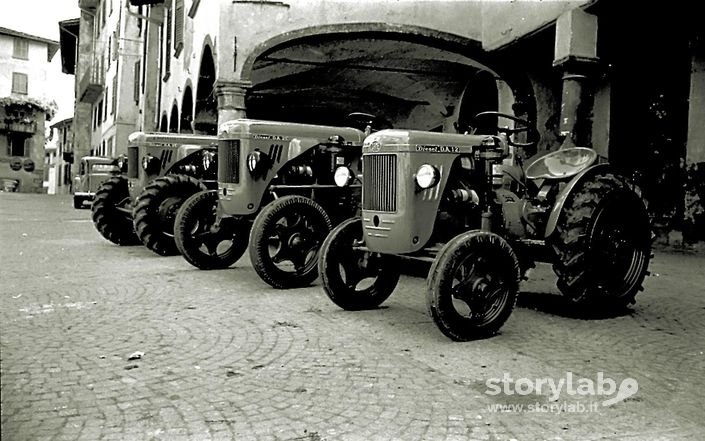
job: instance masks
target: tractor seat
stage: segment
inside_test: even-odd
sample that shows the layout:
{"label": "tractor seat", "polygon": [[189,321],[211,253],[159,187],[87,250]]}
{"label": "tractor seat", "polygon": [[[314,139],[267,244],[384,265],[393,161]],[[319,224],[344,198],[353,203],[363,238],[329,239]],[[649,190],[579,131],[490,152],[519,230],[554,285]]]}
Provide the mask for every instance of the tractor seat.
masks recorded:
{"label": "tractor seat", "polygon": [[536,160],[526,168],[525,174],[527,178],[532,180],[539,179],[562,179],[571,177],[579,173],[587,168],[594,163],[598,156],[596,152],[590,148],[580,147],[574,147],[552,152],[541,157]]}

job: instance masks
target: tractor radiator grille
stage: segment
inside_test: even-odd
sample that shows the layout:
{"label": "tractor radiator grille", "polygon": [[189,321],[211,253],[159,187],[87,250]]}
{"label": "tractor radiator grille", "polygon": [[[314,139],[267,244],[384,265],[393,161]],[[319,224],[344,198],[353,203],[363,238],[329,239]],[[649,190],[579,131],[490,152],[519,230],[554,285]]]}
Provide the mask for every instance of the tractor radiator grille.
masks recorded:
{"label": "tractor radiator grille", "polygon": [[240,140],[218,140],[218,155],[217,159],[218,165],[218,182],[233,183],[239,183],[239,178],[240,144]]}
{"label": "tractor radiator grille", "polygon": [[396,156],[391,154],[363,155],[363,209],[368,210],[387,212],[396,212],[397,185],[397,169]]}
{"label": "tractor radiator grille", "polygon": [[139,146],[128,146],[127,157],[128,169],[127,173],[129,178],[137,178],[139,174],[139,169],[142,166],[140,161],[139,154]]}

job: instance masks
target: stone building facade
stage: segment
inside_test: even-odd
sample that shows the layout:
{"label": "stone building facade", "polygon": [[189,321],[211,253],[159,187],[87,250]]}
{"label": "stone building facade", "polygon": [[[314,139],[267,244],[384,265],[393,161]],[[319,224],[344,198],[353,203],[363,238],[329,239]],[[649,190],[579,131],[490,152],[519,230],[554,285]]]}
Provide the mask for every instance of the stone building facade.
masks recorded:
{"label": "stone building facade", "polygon": [[56,110],[56,104],[48,98],[47,77],[50,62],[59,48],[58,42],[0,27],[0,191],[43,192],[44,162],[45,122],[53,117]]}
{"label": "stone building facade", "polygon": [[[139,20],[141,60],[133,75],[140,85],[118,83],[135,93],[141,112],[135,123],[140,130],[216,133],[218,124],[238,116],[298,122],[344,124],[346,113],[359,111],[377,114],[390,126],[449,132],[465,130],[473,114],[487,109],[509,112],[528,119],[541,135],[537,150],[522,152],[525,159],[563,146],[576,145],[592,147],[641,184],[657,224],[704,236],[705,149],[703,32],[688,8],[665,8],[659,3],[624,9],[607,0],[585,0],[542,2],[373,1],[311,0],[129,0],[127,15]],[[106,0],[79,0],[79,4],[91,4],[98,10]]]}

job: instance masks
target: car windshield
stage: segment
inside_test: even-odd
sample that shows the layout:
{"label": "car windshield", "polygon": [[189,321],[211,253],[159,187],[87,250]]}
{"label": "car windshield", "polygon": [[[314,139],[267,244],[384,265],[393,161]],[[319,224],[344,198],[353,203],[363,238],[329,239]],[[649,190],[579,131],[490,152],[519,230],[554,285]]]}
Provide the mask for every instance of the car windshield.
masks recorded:
{"label": "car windshield", "polygon": [[92,172],[95,173],[119,173],[119,169],[116,165],[110,164],[93,164],[91,168]]}

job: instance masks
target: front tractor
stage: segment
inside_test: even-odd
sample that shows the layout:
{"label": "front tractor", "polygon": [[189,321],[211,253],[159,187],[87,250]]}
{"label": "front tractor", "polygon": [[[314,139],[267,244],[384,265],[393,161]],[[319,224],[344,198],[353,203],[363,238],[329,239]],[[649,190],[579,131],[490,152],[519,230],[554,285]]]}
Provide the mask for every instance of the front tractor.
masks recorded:
{"label": "front tractor", "polygon": [[93,206],[93,221],[99,232],[108,240],[119,245],[142,244],[159,255],[172,255],[178,253],[174,240],[174,218],[183,201],[195,193],[210,188],[217,188],[217,138],[213,136],[177,134],[134,132],[128,139],[128,153],[123,167],[126,171],[126,175],[112,178],[104,183],[96,194]]}
{"label": "front tractor", "polygon": [[511,115],[485,111],[476,118],[509,119],[516,128],[499,127],[496,135],[462,135],[403,130],[383,130],[366,138],[363,148],[363,192],[361,217],[345,221],[332,231],[322,246],[319,267],[325,292],[334,303],[346,310],[375,309],[390,296],[398,283],[400,256],[432,262],[427,279],[427,303],[431,317],[443,333],[451,339],[462,341],[495,335],[509,317],[515,305],[520,281],[536,261],[553,263],[560,291],[574,301],[604,308],[631,304],[645,277],[651,254],[651,228],[645,205],[634,187],[605,163],[600,162],[594,150],[577,147],[550,152],[523,169],[515,149],[531,144],[515,142],[515,134],[527,130],[528,124]]}
{"label": "front tractor", "polygon": [[253,266],[260,277],[271,286],[282,289],[308,285],[317,278],[318,249],[332,227],[345,219],[359,214],[361,159],[362,143],[371,126],[374,116],[363,114],[354,114],[358,121],[365,120],[365,131],[352,128],[240,119],[224,123],[220,128],[218,147],[218,191],[198,193],[184,203],[177,217],[176,238],[179,249],[188,262],[201,269],[225,268],[236,262],[248,248]]}

